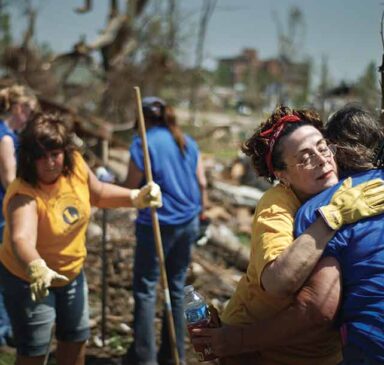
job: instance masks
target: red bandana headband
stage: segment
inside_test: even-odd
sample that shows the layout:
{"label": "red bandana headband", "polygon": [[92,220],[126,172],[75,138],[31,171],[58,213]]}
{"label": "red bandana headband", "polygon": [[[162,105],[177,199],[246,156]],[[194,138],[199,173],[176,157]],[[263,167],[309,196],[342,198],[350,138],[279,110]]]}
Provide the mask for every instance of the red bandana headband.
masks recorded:
{"label": "red bandana headband", "polygon": [[268,170],[273,177],[274,173],[272,163],[272,154],[274,146],[278,139],[286,123],[293,123],[302,121],[298,116],[294,115],[286,115],[281,118],[269,129],[260,133],[260,136],[268,139],[268,150],[265,159]]}

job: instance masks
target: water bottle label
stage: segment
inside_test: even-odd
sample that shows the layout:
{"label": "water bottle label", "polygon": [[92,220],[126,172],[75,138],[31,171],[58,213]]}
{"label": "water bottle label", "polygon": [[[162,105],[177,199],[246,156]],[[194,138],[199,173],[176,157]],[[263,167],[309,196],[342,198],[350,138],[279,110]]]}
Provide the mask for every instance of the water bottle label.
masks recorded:
{"label": "water bottle label", "polygon": [[194,323],[208,318],[208,309],[206,305],[205,304],[201,306],[196,308],[187,309],[185,312],[186,321],[189,323]]}

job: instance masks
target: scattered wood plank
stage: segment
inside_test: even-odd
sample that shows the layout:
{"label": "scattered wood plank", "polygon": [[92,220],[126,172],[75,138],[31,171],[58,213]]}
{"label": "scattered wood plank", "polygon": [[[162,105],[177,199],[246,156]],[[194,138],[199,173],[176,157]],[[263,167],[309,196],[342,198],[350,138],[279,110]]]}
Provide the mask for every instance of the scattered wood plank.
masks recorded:
{"label": "scattered wood plank", "polygon": [[214,191],[216,192],[212,192],[217,196],[218,200],[220,198],[223,200],[235,205],[239,205],[251,207],[255,207],[260,199],[264,192],[264,191],[253,187],[241,185],[241,186],[232,185],[228,183],[220,181],[213,181],[212,183]]}

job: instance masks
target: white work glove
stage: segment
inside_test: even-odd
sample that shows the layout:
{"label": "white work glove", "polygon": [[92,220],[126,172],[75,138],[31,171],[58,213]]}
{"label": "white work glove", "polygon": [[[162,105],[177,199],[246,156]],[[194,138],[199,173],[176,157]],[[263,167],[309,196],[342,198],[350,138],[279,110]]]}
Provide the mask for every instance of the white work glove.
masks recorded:
{"label": "white work glove", "polygon": [[140,189],[131,189],[131,195],[132,205],[136,208],[141,209],[149,207],[154,208],[160,208],[162,205],[162,196],[160,188],[156,183],[150,182],[144,186]]}
{"label": "white work glove", "polygon": [[41,259],[36,259],[30,262],[28,266],[28,274],[30,281],[30,286],[31,296],[32,300],[36,302],[41,300],[48,295],[48,288],[50,287],[53,280],[58,280],[68,282],[69,280],[66,276],[58,274],[58,273],[48,267],[43,259],[39,258]]}

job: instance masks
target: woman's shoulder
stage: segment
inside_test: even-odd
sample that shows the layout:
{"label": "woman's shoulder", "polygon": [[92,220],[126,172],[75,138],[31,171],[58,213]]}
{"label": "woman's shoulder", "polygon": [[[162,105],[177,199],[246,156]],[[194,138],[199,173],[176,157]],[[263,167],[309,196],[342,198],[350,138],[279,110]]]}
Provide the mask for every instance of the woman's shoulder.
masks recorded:
{"label": "woman's shoulder", "polygon": [[75,150],[73,151],[73,155],[74,163],[76,164],[80,164],[78,163],[82,164],[85,163],[84,159],[80,152],[81,151]]}
{"label": "woman's shoulder", "polygon": [[15,134],[7,125],[3,120],[0,120],[0,139],[4,136],[14,136]]}
{"label": "woman's shoulder", "polygon": [[6,191],[6,196],[10,197],[11,196],[18,194],[28,195],[31,196],[35,196],[35,188],[31,185],[20,178],[16,178],[8,187]]}
{"label": "woman's shoulder", "polygon": [[270,209],[277,209],[286,210],[290,212],[295,212],[300,207],[300,203],[296,196],[291,189],[285,187],[281,184],[277,184],[277,185],[267,190],[263,195],[257,205],[257,210]]}
{"label": "woman's shoulder", "polygon": [[86,180],[88,179],[88,170],[86,162],[81,154],[78,150],[75,150],[73,153],[74,170],[74,174],[83,178]]}

